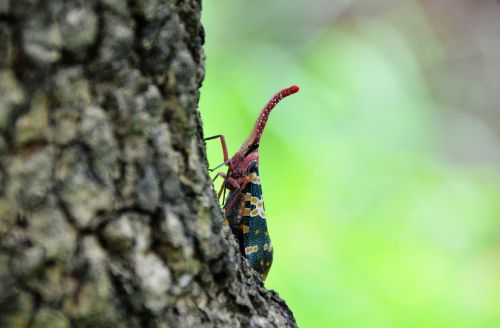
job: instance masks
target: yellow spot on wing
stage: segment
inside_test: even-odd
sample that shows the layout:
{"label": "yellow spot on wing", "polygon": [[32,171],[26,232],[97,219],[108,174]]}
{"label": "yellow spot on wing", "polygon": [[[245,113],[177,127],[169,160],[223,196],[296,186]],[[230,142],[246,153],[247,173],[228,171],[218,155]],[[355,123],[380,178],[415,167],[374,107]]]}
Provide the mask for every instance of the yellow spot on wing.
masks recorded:
{"label": "yellow spot on wing", "polygon": [[256,245],[254,246],[250,246],[245,248],[245,254],[250,254],[258,251],[258,246]]}

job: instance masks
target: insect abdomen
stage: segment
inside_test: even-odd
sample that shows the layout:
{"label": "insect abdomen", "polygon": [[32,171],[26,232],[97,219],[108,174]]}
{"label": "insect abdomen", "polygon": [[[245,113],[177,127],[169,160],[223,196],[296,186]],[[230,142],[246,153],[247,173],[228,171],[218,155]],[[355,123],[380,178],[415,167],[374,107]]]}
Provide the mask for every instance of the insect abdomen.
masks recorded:
{"label": "insect abdomen", "polygon": [[244,244],[242,227],[243,225],[243,219],[242,215],[243,211],[243,195],[242,190],[237,189],[230,192],[228,196],[224,207],[225,213],[225,224],[228,224],[230,227],[232,232],[238,241],[240,247],[240,251],[244,254]]}

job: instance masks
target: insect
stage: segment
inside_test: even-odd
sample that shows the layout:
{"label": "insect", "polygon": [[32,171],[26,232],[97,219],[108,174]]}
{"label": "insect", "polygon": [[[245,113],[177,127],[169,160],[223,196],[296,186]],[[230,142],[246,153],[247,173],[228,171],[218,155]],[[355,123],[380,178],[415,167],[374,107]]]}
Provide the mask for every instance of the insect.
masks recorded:
{"label": "insect", "polygon": [[273,246],[270,239],[266,221],[266,215],[263,201],[261,184],[258,167],[259,161],[259,143],[270,113],[283,98],[295,93],[299,90],[298,86],[294,85],[278,92],[271,98],[262,110],[255,123],[253,128],[248,137],[237,152],[229,159],[224,135],[218,135],[207,138],[204,140],[220,139],[224,157],[224,162],[210,171],[214,171],[224,165],[228,167],[227,173],[219,172],[213,180],[220,176],[224,181],[218,193],[218,199],[224,192],[223,201],[224,201],[226,189],[230,191],[223,205],[225,216],[225,224],[228,224],[239,242],[240,250],[250,263],[251,267],[257,271],[265,281],[272,263],[273,257]]}

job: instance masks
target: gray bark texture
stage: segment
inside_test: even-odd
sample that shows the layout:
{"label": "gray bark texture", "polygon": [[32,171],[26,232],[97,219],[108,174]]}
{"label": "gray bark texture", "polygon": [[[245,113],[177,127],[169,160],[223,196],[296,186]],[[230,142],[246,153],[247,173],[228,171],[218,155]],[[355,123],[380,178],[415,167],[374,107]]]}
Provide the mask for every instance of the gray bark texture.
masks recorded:
{"label": "gray bark texture", "polygon": [[204,72],[203,29],[200,23],[200,0],[0,0],[0,327],[295,327],[293,315],[277,294],[264,288],[259,278],[239,253],[237,244],[227,228],[222,226],[222,215],[209,178],[197,103]]}

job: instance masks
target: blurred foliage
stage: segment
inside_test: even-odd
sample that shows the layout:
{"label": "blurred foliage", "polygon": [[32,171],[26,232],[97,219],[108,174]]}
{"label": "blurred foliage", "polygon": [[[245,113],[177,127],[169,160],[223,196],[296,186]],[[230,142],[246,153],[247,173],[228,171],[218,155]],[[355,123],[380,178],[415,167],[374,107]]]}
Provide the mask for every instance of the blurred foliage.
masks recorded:
{"label": "blurred foliage", "polygon": [[[408,1],[403,5],[386,5],[382,11],[363,2],[341,1],[337,4],[319,0],[308,2],[265,1],[239,2],[222,0],[204,3],[203,21],[206,31],[206,77],[202,90],[200,105],[206,136],[224,133],[231,153],[235,152],[248,134],[261,108],[275,91],[296,83],[302,88],[299,93],[284,100],[271,115],[260,146],[260,168],[269,227],[275,251],[275,259],[266,286],[279,292],[293,311],[300,327],[500,327],[500,187],[498,169],[489,163],[465,164],[451,159],[443,142],[447,138],[445,110],[435,83],[430,83],[428,72],[432,67],[448,60],[447,48],[432,25],[430,14],[416,2]],[[223,161],[218,141],[207,144],[212,167]]]}

